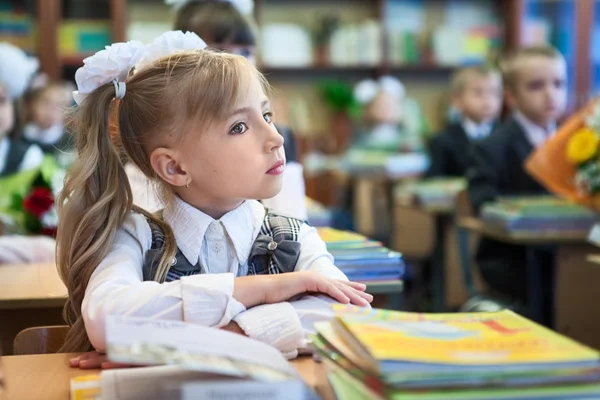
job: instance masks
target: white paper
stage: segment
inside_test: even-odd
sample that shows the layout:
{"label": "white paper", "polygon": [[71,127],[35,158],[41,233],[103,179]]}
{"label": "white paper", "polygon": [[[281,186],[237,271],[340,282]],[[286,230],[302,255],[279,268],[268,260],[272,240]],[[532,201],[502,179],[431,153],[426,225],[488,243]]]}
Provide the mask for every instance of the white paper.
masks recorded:
{"label": "white paper", "polygon": [[206,327],[182,322],[117,316],[112,316],[107,319],[107,355],[111,361],[129,364],[151,365],[175,364],[191,370],[217,373],[230,376],[236,376],[265,381],[279,381],[298,378],[298,374],[277,349],[268,345],[241,335],[214,328]]}
{"label": "white paper", "polygon": [[159,366],[157,367],[131,368],[102,371],[100,376],[101,394],[101,399],[120,400],[134,400],[138,399],[153,400],[179,398],[181,389],[186,383],[195,382],[202,380],[216,382],[226,380],[230,382],[233,378],[187,370],[180,366]]}
{"label": "white paper", "polygon": [[300,381],[292,381],[277,383],[266,383],[247,381],[230,381],[228,382],[201,382],[189,383],[182,385],[181,396],[181,400],[193,400],[197,399],[210,400],[243,400],[247,399],[258,400],[306,400],[306,390],[304,384]]}

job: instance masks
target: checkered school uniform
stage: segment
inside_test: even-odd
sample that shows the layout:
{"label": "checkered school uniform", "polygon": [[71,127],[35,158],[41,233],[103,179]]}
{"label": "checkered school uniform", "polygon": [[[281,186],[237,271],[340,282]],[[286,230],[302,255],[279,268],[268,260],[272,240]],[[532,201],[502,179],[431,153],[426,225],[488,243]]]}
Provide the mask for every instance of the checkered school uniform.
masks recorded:
{"label": "checkered school uniform", "polygon": [[[248,261],[248,275],[275,274],[290,272],[294,272],[300,253],[299,232],[303,221],[293,218],[267,212],[263,221],[259,234],[252,247]],[[154,280],[164,248],[165,238],[163,230],[154,221],[148,220],[152,234],[152,242],[151,247],[144,256],[143,275],[144,282]],[[176,281],[182,277],[203,273],[199,261],[193,266],[178,248],[164,282]]]}

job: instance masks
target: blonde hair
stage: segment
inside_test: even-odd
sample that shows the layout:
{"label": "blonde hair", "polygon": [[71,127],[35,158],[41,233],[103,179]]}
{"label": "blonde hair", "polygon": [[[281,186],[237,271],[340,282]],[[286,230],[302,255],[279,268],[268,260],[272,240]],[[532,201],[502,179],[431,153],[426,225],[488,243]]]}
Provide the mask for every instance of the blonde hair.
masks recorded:
{"label": "blonde hair", "polygon": [[450,81],[450,86],[451,94],[456,96],[462,94],[468,82],[475,77],[485,77],[489,76],[496,77],[501,80],[501,75],[498,69],[490,65],[479,65],[475,66],[462,67],[452,74]]}
{"label": "blonde hair", "polygon": [[[213,121],[225,118],[234,106],[243,90],[247,90],[256,78],[267,92],[268,87],[262,75],[243,57],[206,50],[181,53],[162,59],[134,74],[127,82],[127,92],[122,100],[115,100],[115,90],[112,83],[105,84],[90,93],[81,106],[75,110],[69,122],[72,131],[76,133],[76,145],[78,157],[68,173],[64,188],[58,200],[59,223],[57,239],[57,264],[60,275],[68,288],[69,296],[64,312],[65,319],[71,327],[62,351],[88,351],[90,346],[81,313],[81,307],[89,279],[96,268],[110,251],[118,229],[122,227],[132,210],[139,212],[162,228],[165,235],[164,249],[154,281],[163,282],[177,249],[172,229],[158,217],[132,205],[132,192],[123,166],[121,150],[146,176],[155,181],[159,180],[149,161],[150,141],[164,145],[160,138],[184,132],[192,127],[205,127]],[[118,113],[117,124],[110,124],[112,112]]]}
{"label": "blonde hair", "polygon": [[504,82],[509,89],[514,89],[517,81],[517,76],[519,71],[522,67],[523,60],[530,59],[536,57],[543,57],[555,60],[560,60],[565,61],[564,56],[554,47],[550,45],[534,45],[536,46],[522,47],[517,50],[504,59],[501,63],[501,68],[503,75]]}

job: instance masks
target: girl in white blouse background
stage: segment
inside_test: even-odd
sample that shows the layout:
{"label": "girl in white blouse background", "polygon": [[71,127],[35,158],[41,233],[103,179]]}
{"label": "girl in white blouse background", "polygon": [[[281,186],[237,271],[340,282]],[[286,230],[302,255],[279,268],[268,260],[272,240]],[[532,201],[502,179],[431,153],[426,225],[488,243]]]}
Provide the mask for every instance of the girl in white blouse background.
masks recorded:
{"label": "girl in white blouse background", "polygon": [[[305,346],[306,333],[312,331],[314,322],[332,316],[329,305],[331,301],[367,306],[372,299],[362,284],[350,282],[333,264],[333,260],[315,229],[301,223],[296,230],[300,250],[291,269],[295,273],[252,275],[248,259],[265,221],[265,209],[256,199],[272,197],[280,190],[285,163],[282,137],[274,128],[267,95],[269,87],[260,73],[243,57],[201,49],[206,45],[194,33],[166,32],[148,46],[135,42],[116,44],[88,59],[76,75],[78,91],[73,94],[79,106],[73,115],[72,131],[77,133],[78,158],[70,170],[60,200],[57,256],[59,271],[69,290],[66,314],[71,327],[63,351],[105,350],[105,318],[110,314],[179,320],[234,331],[273,345],[291,359]],[[132,195],[119,153],[122,149],[144,174],[162,187],[167,205],[161,215],[151,214],[132,206]],[[156,273],[145,281],[145,257],[156,241],[150,225],[159,227],[165,237]],[[178,260],[200,267],[201,273],[162,283]],[[118,112],[118,128],[113,136],[109,133],[110,112]],[[311,292],[316,294],[289,301],[293,297]]]}

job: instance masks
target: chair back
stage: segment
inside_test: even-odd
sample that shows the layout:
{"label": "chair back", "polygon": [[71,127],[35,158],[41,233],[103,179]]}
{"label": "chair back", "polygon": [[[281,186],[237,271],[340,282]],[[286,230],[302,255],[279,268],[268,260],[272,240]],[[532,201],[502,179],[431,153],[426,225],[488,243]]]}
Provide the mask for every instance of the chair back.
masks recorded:
{"label": "chair back", "polygon": [[61,326],[47,326],[27,328],[19,333],[16,337],[13,343],[13,355],[19,355],[46,354],[56,353],[64,343],[69,329],[67,325]]}

